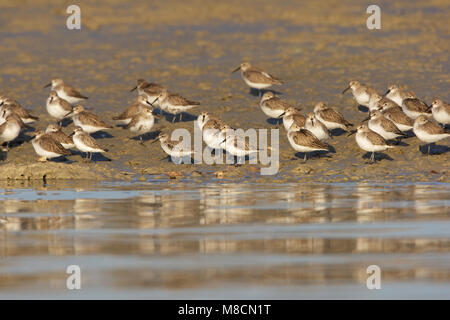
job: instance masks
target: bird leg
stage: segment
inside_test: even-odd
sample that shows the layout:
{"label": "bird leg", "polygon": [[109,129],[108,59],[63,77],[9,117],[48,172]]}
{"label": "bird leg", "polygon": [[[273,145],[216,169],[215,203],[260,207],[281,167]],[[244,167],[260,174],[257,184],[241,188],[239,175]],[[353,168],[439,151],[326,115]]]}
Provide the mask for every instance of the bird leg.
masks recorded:
{"label": "bird leg", "polygon": [[36,161],[41,162],[46,162],[47,160],[48,159],[44,156],[37,159],[39,160]]}
{"label": "bird leg", "polygon": [[307,159],[307,154],[305,151],[304,156],[303,162],[306,163]]}

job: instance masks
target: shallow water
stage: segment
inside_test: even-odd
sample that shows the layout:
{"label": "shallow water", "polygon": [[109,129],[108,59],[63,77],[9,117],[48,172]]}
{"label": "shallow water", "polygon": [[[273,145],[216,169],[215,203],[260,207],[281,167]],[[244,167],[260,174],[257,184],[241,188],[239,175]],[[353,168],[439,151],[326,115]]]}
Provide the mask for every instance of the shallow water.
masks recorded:
{"label": "shallow water", "polygon": [[[450,298],[450,189],[447,184],[288,184],[274,185],[254,184],[242,185],[230,183],[215,184],[173,183],[167,181],[163,183],[125,184],[121,183],[95,185],[82,183],[61,185],[8,185],[1,194],[0,237],[0,298],[237,298],[381,298]],[[80,266],[82,274],[82,290],[66,290],[66,267],[74,264]],[[366,286],[366,268],[373,264],[380,266],[382,274],[381,290],[368,290]]]}

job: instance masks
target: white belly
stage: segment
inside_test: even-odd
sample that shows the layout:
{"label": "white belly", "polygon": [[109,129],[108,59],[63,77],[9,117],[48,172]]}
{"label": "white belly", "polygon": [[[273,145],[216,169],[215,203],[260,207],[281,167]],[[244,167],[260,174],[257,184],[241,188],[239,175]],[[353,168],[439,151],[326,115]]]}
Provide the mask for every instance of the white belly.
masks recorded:
{"label": "white belly", "polygon": [[365,151],[372,152],[377,152],[382,151],[387,149],[387,146],[383,146],[371,144],[373,143],[363,135],[357,133],[356,136],[356,141],[360,148]]}
{"label": "white belly", "polygon": [[80,98],[73,97],[66,94],[64,90],[60,89],[56,91],[59,97],[65,100],[69,103],[73,105],[74,104],[78,103],[82,101],[84,101],[84,99]]}
{"label": "white belly", "polygon": [[423,130],[422,130],[415,128],[413,130],[418,139],[419,139],[424,142],[429,143],[433,143],[441,140],[450,136],[450,134],[430,134]]}
{"label": "white belly", "polygon": [[46,107],[48,112],[50,116],[59,120],[63,119],[67,114],[69,112],[65,110],[58,104],[50,104],[48,102]]}
{"label": "white belly", "polygon": [[140,121],[134,126],[130,128],[130,131],[133,132],[140,133],[142,134],[150,132],[152,128],[154,123],[154,119],[142,121]]}
{"label": "white belly", "polygon": [[255,83],[250,81],[242,75],[242,77],[244,81],[249,87],[260,90],[260,89],[264,89],[268,88],[272,86],[272,84]]}
{"label": "white belly", "polygon": [[208,146],[209,147],[213,149],[220,149],[224,147],[223,143],[225,139],[225,137],[224,133],[216,129],[205,129],[203,132],[203,139]]}
{"label": "white belly", "polygon": [[331,130],[339,128],[346,130],[345,126],[341,124],[334,122],[330,122],[325,120],[318,114],[316,114],[316,118],[320,121],[326,126],[328,130]]}
{"label": "white belly", "polygon": [[4,131],[2,135],[0,136],[0,140],[3,142],[8,142],[12,141],[17,138],[20,133],[20,126],[19,126],[15,124],[7,124],[7,126]]}
{"label": "white belly", "polygon": [[38,142],[39,141],[33,140],[32,144],[35,151],[39,156],[48,158],[49,159],[61,156],[61,154],[53,153],[55,152],[48,151],[42,148]]}
{"label": "white belly", "polygon": [[442,109],[440,110],[442,111],[438,112],[433,109],[432,112],[432,114],[434,118],[437,122],[445,125],[450,123],[450,114],[449,114]]}
{"label": "white belly", "polygon": [[286,110],[280,109],[273,109],[266,107],[263,103],[261,106],[262,111],[269,117],[272,118],[280,118],[285,111]]}
{"label": "white belly", "polygon": [[104,152],[103,150],[99,149],[92,148],[82,143],[81,139],[75,135],[74,134],[73,139],[74,143],[77,149],[78,149],[83,152]]}
{"label": "white belly", "polygon": [[311,123],[307,121],[304,128],[308,130],[320,140],[325,140],[330,138],[327,132],[325,132],[321,126],[312,126],[312,124]]}
{"label": "white belly", "polygon": [[363,93],[355,96],[355,98],[358,104],[363,106],[368,107],[369,103],[370,97],[367,93]]}
{"label": "white belly", "polygon": [[88,133],[92,133],[105,129],[109,129],[107,128],[103,128],[90,125],[81,123],[76,115],[75,117],[74,115],[73,120],[74,126],[78,126],[82,128],[83,130],[84,131]]}
{"label": "white belly", "polygon": [[401,95],[393,95],[389,94],[385,96],[387,97],[387,98],[393,101],[399,105],[400,106],[402,105],[403,99],[399,96]]}

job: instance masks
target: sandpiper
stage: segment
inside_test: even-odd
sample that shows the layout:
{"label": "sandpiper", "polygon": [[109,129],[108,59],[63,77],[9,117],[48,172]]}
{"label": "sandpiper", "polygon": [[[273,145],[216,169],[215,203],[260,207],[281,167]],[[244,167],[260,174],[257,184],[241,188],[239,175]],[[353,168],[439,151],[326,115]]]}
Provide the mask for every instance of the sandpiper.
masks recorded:
{"label": "sandpiper", "polygon": [[434,118],[437,122],[442,124],[444,126],[448,124],[450,124],[450,104],[443,101],[441,99],[435,98],[432,102],[431,106],[432,108],[432,114]]}
{"label": "sandpiper", "polygon": [[403,100],[405,97],[406,92],[400,89],[397,85],[390,85],[384,96],[385,97],[393,101],[399,105],[400,107],[402,104]]}
{"label": "sandpiper", "polygon": [[353,124],[347,121],[341,113],[334,108],[330,108],[325,102],[320,102],[315,105],[314,110],[317,119],[323,123],[327,128],[327,129],[332,130],[338,128],[348,131],[349,127],[353,126]]}
{"label": "sandpiper", "polygon": [[394,103],[388,101],[384,101],[379,107],[379,109],[387,119],[391,120],[400,130],[404,132],[408,131],[412,129],[415,121],[408,117],[403,111],[401,107]]}
{"label": "sandpiper", "polygon": [[[146,81],[143,79],[138,79],[137,81],[137,85],[132,89],[129,91],[131,92],[137,89],[139,95],[143,95],[147,96],[148,100],[152,102],[157,99],[162,92],[162,90],[166,88],[165,87],[159,84],[155,83],[150,83]],[[159,106],[159,101],[155,101],[155,106]]]}
{"label": "sandpiper", "polygon": [[84,109],[84,107],[80,105],[73,106],[73,110],[70,116],[72,116],[73,122],[75,126],[81,127],[84,132],[89,133],[93,133],[101,130],[112,129],[113,127],[105,122],[98,116]]}
{"label": "sandpiper", "polygon": [[307,153],[318,151],[330,151],[330,146],[326,144],[321,141],[312,133],[308,130],[303,128],[299,128],[295,123],[291,126],[291,130],[287,134],[288,139],[292,147],[295,151],[304,153],[304,163],[307,159]]}
{"label": "sandpiper", "polygon": [[97,143],[95,139],[82,129],[83,128],[76,125],[73,132],[71,135],[76,148],[83,152],[88,154],[88,160],[91,161],[92,157],[92,153],[101,153],[108,152],[108,149],[100,147]]}
{"label": "sandpiper", "polygon": [[168,134],[166,133],[161,132],[158,136],[152,143],[153,143],[159,140],[162,148],[166,154],[167,153],[170,156],[176,158],[182,158],[186,156],[190,156],[195,152],[190,149],[190,146],[186,145],[183,141],[182,137],[178,140],[172,140]]}
{"label": "sandpiper", "polygon": [[253,154],[257,153],[261,150],[250,145],[248,141],[246,140],[245,136],[238,135],[235,131],[228,126],[221,128],[221,131],[226,137],[224,141],[224,148],[228,154],[232,155],[236,157],[242,157],[249,156]]}
{"label": "sandpiper", "polygon": [[269,74],[261,69],[256,67],[252,67],[249,62],[242,62],[239,67],[235,69],[232,73],[241,70],[241,75],[246,84],[251,88],[258,90],[261,95],[261,89],[265,89],[270,87],[273,85],[279,85],[284,84],[282,80]]}
{"label": "sandpiper", "polygon": [[401,107],[402,107],[404,113],[409,117],[413,119],[415,119],[421,115],[430,116],[432,116],[430,108],[426,103],[417,98],[413,92],[408,92],[405,96],[402,103]]}
{"label": "sandpiper", "polygon": [[226,138],[225,132],[226,131],[222,129],[232,129],[225,122],[218,118],[210,115],[206,112],[203,112],[198,116],[197,121],[198,125],[202,131],[203,139],[209,148],[214,149],[224,149],[224,143],[223,143]]}
{"label": "sandpiper", "polygon": [[370,112],[369,117],[362,121],[368,121],[368,128],[382,136],[385,140],[389,140],[394,139],[401,137],[406,137],[403,133],[392,121],[388,119],[378,110],[374,110]]}
{"label": "sandpiper", "polygon": [[61,156],[72,155],[70,151],[65,149],[59,142],[54,139],[49,135],[43,132],[43,131],[39,129],[35,131],[35,135],[32,141],[32,144],[35,151],[40,157],[38,160],[40,162],[44,162],[48,159],[56,158]]}
{"label": "sandpiper", "polygon": [[74,104],[79,103],[89,98],[85,96],[69,85],[65,83],[62,79],[54,79],[48,84],[43,88],[50,87],[51,85],[51,90],[56,91],[58,96],[73,105]]}
{"label": "sandpiper", "polygon": [[0,96],[0,111],[1,113],[5,106],[9,106],[14,113],[18,115],[25,124],[32,123],[38,120],[39,120],[39,118],[30,114],[30,112],[23,108],[20,103],[15,100],[9,98],[5,96]]}
{"label": "sandpiper", "polygon": [[282,117],[287,109],[292,107],[290,104],[284,101],[277,96],[273,93],[273,92],[269,91],[264,93],[262,97],[260,102],[260,106],[262,110],[267,116],[271,118],[278,119]]}
{"label": "sandpiper", "polygon": [[128,124],[134,116],[138,114],[146,107],[151,106],[151,104],[148,100],[148,96],[144,94],[140,94],[138,97],[136,102],[135,102],[131,105],[122,113],[118,116],[115,116],[111,119],[118,121],[123,124]]}
{"label": "sandpiper", "polygon": [[313,112],[309,112],[311,113],[308,113],[304,127],[317,137],[320,141],[326,140],[332,138],[330,131],[327,128],[322,122],[318,120]]}
{"label": "sandpiper", "polygon": [[52,90],[47,100],[46,104],[46,108],[49,115],[57,119],[59,123],[60,122],[69,115],[72,111],[72,107],[70,103],[63,99],[59,97],[56,91]]}
{"label": "sandpiper", "polygon": [[143,107],[142,111],[132,117],[130,122],[129,122],[125,128],[126,129],[128,129],[133,133],[139,134],[139,137],[142,144],[142,136],[150,132],[153,126],[155,121],[155,117],[153,116],[152,109],[147,107]]}
{"label": "sandpiper", "polygon": [[386,103],[387,104],[391,107],[398,106],[395,102],[386,97],[382,97],[381,95],[377,93],[373,93],[370,97],[369,104],[368,106],[369,112],[375,110],[379,110],[380,106]]}
{"label": "sandpiper", "polygon": [[383,151],[394,147],[389,145],[383,137],[377,133],[369,129],[367,125],[361,124],[356,130],[352,130],[348,136],[353,135],[351,134],[357,133],[355,138],[358,145],[362,150],[373,153],[370,158],[372,163],[375,162],[375,152]]}
{"label": "sandpiper", "polygon": [[20,118],[18,118],[18,116],[14,114],[8,114],[4,116],[5,121],[0,125],[0,143],[2,143],[6,142],[6,148],[8,151],[10,143],[10,142],[16,139],[19,135],[22,127],[20,122],[21,122]]}
{"label": "sandpiper", "polygon": [[192,108],[197,107],[201,103],[195,101],[189,100],[184,98],[178,94],[170,93],[165,87],[159,96],[155,100],[151,102],[152,104],[156,101],[159,101],[160,108],[165,111],[174,115],[172,122],[174,122],[177,114],[180,114],[180,122],[182,119],[182,113]]}
{"label": "sandpiper", "polygon": [[355,100],[356,100],[358,104],[363,106],[368,107],[369,105],[370,98],[372,94],[376,93],[376,90],[371,87],[367,85],[361,84],[359,81],[353,80],[349,82],[349,86],[345,89],[343,90],[342,94],[343,94],[350,89],[351,89]]}
{"label": "sandpiper", "polygon": [[299,127],[303,127],[305,126],[306,118],[301,114],[299,109],[295,109],[294,107],[291,107],[286,109],[285,113],[283,115],[283,124],[287,132],[291,127],[293,123],[296,123]]}
{"label": "sandpiper", "polygon": [[415,119],[413,130],[418,139],[428,144],[428,150],[427,154],[429,154],[431,145],[440,140],[450,137],[450,131],[441,127],[438,124],[431,121],[425,115],[421,115]]}
{"label": "sandpiper", "polygon": [[64,133],[60,127],[56,124],[49,124],[46,129],[45,133],[58,142],[66,149],[70,149],[75,147],[72,137],[71,137]]}

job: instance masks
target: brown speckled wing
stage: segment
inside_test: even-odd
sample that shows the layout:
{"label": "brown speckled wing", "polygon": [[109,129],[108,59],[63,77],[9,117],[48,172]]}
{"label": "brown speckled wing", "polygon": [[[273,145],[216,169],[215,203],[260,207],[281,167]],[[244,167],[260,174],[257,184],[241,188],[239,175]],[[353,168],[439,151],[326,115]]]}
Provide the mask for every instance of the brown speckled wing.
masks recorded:
{"label": "brown speckled wing", "polygon": [[425,130],[430,134],[443,134],[448,133],[442,127],[435,123],[430,121],[429,121],[424,124],[423,125],[424,130]]}
{"label": "brown speckled wing", "polygon": [[259,70],[259,69],[252,68],[246,71],[245,70],[244,75],[250,82],[266,84],[282,84],[281,80],[271,75]]}
{"label": "brown speckled wing", "polygon": [[381,120],[381,125],[384,130],[390,132],[400,135],[404,135],[403,134],[393,122],[388,119],[384,117],[382,117]]}
{"label": "brown speckled wing", "polygon": [[43,135],[43,136],[39,138],[39,143],[43,149],[59,154],[64,155],[70,155],[71,153],[70,151],[65,149],[61,144],[50,136],[48,135]]}
{"label": "brown speckled wing", "polygon": [[293,139],[296,144],[313,148],[320,149],[329,150],[329,146],[326,144],[322,142],[314,135],[308,130],[304,129],[300,129],[299,131],[295,132],[293,132]]}
{"label": "brown speckled wing", "polygon": [[387,145],[387,143],[385,139],[380,135],[377,133],[373,131],[370,131],[366,133],[369,140],[375,145]]}
{"label": "brown speckled wing", "polygon": [[96,115],[90,112],[86,111],[81,111],[83,112],[79,113],[79,118],[82,123],[86,123],[97,127],[112,128],[112,126],[106,123],[102,120]]}

